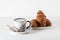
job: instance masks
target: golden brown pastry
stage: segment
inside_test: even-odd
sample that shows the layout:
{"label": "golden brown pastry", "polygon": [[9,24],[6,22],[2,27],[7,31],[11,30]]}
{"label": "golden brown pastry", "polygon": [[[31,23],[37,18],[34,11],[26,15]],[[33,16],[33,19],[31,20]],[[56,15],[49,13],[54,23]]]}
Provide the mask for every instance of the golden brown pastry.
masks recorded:
{"label": "golden brown pastry", "polygon": [[46,26],[51,26],[52,25],[50,20],[48,19],[46,19]]}
{"label": "golden brown pastry", "polygon": [[32,19],[31,22],[31,27],[35,28],[38,27],[44,27],[51,26],[51,21],[50,20],[46,18],[45,13],[44,15],[43,11],[39,10],[37,13],[36,19]]}
{"label": "golden brown pastry", "polygon": [[46,17],[42,11],[39,11],[37,14],[36,19],[39,23],[41,27],[45,27],[46,25]]}
{"label": "golden brown pastry", "polygon": [[46,15],[42,12],[44,11],[39,10],[37,13],[37,15],[41,14],[39,15]]}
{"label": "golden brown pastry", "polygon": [[39,27],[39,23],[35,20],[37,19],[32,19],[31,22],[31,27],[35,27],[33,28]]}

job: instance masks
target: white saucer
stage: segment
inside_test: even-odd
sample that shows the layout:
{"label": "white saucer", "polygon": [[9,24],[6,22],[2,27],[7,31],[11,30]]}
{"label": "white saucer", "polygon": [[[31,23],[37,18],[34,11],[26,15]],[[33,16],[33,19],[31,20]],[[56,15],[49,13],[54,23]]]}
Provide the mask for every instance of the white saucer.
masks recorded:
{"label": "white saucer", "polygon": [[26,33],[24,32],[18,32],[10,31],[9,29],[9,33],[13,35],[20,35]]}
{"label": "white saucer", "polygon": [[9,33],[13,35],[20,35],[29,33],[32,29],[30,28],[28,29],[26,29],[25,32],[16,32],[9,30]]}

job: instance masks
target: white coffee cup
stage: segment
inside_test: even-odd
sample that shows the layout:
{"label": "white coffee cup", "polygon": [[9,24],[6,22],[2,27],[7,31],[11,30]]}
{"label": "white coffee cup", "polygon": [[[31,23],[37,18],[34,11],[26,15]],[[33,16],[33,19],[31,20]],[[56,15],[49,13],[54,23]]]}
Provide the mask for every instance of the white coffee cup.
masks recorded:
{"label": "white coffee cup", "polygon": [[[14,26],[12,29],[9,25],[8,27],[13,30],[15,30],[16,29],[17,29],[16,32],[18,30],[20,32],[25,32],[27,28],[29,30],[31,24],[30,21],[27,21],[26,20],[25,18],[15,18],[14,21],[14,23],[15,29],[14,28]],[[29,24],[29,26],[26,26],[26,23],[28,22]]]}

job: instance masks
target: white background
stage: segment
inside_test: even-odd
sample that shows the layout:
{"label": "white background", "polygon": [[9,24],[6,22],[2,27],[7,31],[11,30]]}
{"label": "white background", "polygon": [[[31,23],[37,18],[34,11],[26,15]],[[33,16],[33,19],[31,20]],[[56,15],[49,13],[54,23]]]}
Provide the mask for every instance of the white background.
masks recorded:
{"label": "white background", "polygon": [[[59,9],[60,5],[59,6],[60,1],[58,0],[0,0],[0,40],[60,40],[60,22],[59,24],[60,20],[59,18],[60,14],[59,16],[60,11],[60,7]],[[53,28],[45,30],[40,31],[40,30],[36,33],[29,34],[25,35],[14,36],[9,34],[7,29],[4,28],[6,28],[6,24],[10,23],[8,22],[11,21],[12,20],[8,17],[16,18],[14,17],[23,17],[28,19],[35,18],[36,14],[38,11],[38,10],[42,10],[46,15],[48,18],[49,16],[51,20],[55,22],[55,24],[54,22],[52,26]],[[57,17],[58,15],[58,19]],[[8,21],[8,20],[9,20],[9,21]]]}
{"label": "white background", "polygon": [[58,0],[0,0],[0,16],[3,17],[27,17],[25,16],[30,17],[34,17],[36,14],[38,10],[40,10],[44,11],[44,13],[48,16],[54,16],[52,17],[57,16],[59,16],[60,11],[58,10],[60,10],[59,6],[60,8],[59,3],[60,1]]}

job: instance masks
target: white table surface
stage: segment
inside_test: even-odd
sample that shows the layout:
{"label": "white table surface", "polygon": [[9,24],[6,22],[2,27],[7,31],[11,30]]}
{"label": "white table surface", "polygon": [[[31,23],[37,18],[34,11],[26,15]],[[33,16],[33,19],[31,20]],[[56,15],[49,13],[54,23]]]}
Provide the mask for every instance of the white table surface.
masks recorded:
{"label": "white table surface", "polygon": [[51,21],[52,21],[52,25],[51,28],[44,29],[40,30],[32,30],[30,33],[22,35],[14,35],[10,34],[8,30],[6,25],[9,24],[11,24],[11,22],[13,18],[1,17],[0,18],[0,40],[60,40],[60,23],[59,25],[60,21],[59,17],[50,17]]}

